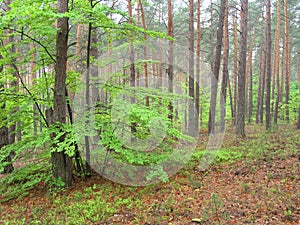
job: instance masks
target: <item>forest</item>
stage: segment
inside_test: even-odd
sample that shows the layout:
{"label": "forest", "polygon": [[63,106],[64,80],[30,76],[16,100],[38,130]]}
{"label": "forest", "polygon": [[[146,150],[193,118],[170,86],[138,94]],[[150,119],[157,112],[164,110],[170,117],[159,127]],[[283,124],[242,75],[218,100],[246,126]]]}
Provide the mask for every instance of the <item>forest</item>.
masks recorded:
{"label": "forest", "polygon": [[149,224],[179,224],[300,224],[300,2],[295,0],[76,0],[0,0],[0,108],[0,224]]}

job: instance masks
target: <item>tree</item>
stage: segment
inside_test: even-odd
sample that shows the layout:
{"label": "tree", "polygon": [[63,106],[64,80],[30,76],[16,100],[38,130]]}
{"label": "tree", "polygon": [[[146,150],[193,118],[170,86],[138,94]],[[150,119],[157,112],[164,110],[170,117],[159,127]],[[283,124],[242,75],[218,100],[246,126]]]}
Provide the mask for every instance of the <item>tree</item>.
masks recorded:
{"label": "tree", "polygon": [[[129,52],[130,70],[130,85],[131,87],[135,87],[135,72],[134,55],[134,47],[132,38],[134,37],[129,37]],[[128,0],[128,14],[129,18],[128,22],[129,24],[133,24],[133,20],[132,5],[132,1],[130,0]],[[135,99],[131,98],[131,101],[134,102],[134,100]],[[131,35],[133,35],[132,32]]]}
{"label": "tree", "polygon": [[271,128],[271,110],[270,106],[271,96],[271,72],[272,74],[271,67],[271,20],[271,5],[270,0],[267,0],[266,5],[266,128],[267,130]]}
{"label": "tree", "polygon": [[196,28],[197,26],[196,33],[196,75],[196,82],[195,102],[195,106],[197,117],[198,119],[194,122],[196,122],[196,128],[199,128],[200,107],[200,47],[201,35],[200,31],[201,27],[200,25],[201,19],[200,21],[201,16],[200,5],[200,0],[197,0],[197,23]]}
{"label": "tree", "polygon": [[274,57],[274,76],[276,79],[276,83],[277,95],[275,104],[274,115],[274,124],[277,124],[278,120],[279,107],[279,103],[282,97],[281,98],[282,93],[281,92],[279,70],[279,63],[280,55],[279,57],[280,51],[280,34],[281,14],[281,0],[278,0],[277,5],[277,18],[275,35],[274,52],[275,52]]}
{"label": "tree", "polygon": [[237,112],[236,129],[236,133],[238,136],[245,137],[245,90],[246,64],[247,42],[247,34],[248,12],[248,0],[241,0],[240,26],[240,31],[241,29],[240,36],[240,51],[239,55],[240,59],[239,61],[238,80],[238,93]]}
{"label": "tree", "polygon": [[216,111],[217,91],[219,76],[219,74],[221,59],[222,44],[223,36],[223,30],[224,22],[225,8],[226,2],[225,0],[221,0],[220,10],[219,17],[217,35],[217,39],[216,46],[214,63],[213,70],[213,76],[211,79],[211,91],[210,106],[209,119],[208,126],[208,130],[210,134],[214,134],[215,132],[215,123]]}
{"label": "tree", "polygon": [[188,43],[189,45],[188,50],[188,63],[189,67],[188,72],[189,70],[188,83],[188,94],[190,98],[191,98],[189,102],[188,119],[188,130],[190,135],[194,136],[194,135],[196,131],[195,122],[196,118],[195,117],[196,115],[194,109],[194,102],[195,98],[194,89],[194,0],[189,0],[189,28],[188,39],[189,37]]}
{"label": "tree", "polygon": [[229,78],[228,69],[228,63],[229,47],[228,28],[228,0],[226,0],[225,12],[224,21],[224,48],[223,53],[224,51],[223,60],[223,71],[221,89],[220,102],[221,114],[220,118],[221,130],[223,132],[225,131],[225,127],[226,109],[226,98],[227,82]]}
{"label": "tree", "polygon": [[287,0],[284,0],[284,54],[283,59],[285,62],[285,68],[284,66],[285,72],[284,70],[285,78],[285,109],[286,111],[285,116],[287,121],[289,121],[289,108],[290,88],[290,42],[289,31],[288,12],[288,7]]}
{"label": "tree", "polygon": [[[174,74],[173,68],[174,48],[174,44],[173,40],[169,40],[168,57],[168,91],[171,93],[173,93],[173,72]],[[173,24],[172,5],[172,1],[170,0],[168,0],[168,36],[172,37],[173,39]],[[171,121],[173,118],[173,106],[171,100],[169,103],[169,114],[168,116]]]}
{"label": "tree", "polygon": [[[8,130],[7,126],[3,126],[1,127],[0,128],[0,149],[9,144],[8,131]],[[5,160],[0,163],[7,163],[9,164],[5,165],[3,172],[6,173],[11,173],[14,169],[14,168],[11,162],[12,160],[12,155],[10,152],[9,154],[6,158],[5,156]],[[1,110],[3,110],[4,111],[6,106],[5,103],[5,101],[1,99]],[[0,90],[1,92],[4,91],[4,85],[2,84],[0,84]],[[1,64],[0,69],[0,74],[3,70],[3,67]],[[3,57],[1,53],[0,55],[0,59],[3,59]]]}
{"label": "tree", "polygon": [[233,107],[233,123],[235,126],[236,122],[237,107],[238,93],[237,86],[238,68],[238,60],[239,62],[238,55],[238,33],[237,16],[237,8],[233,16],[233,21],[234,39],[234,51],[233,74],[233,92],[234,96]]}
{"label": "tree", "polygon": [[[66,98],[65,94],[66,90],[66,69],[67,63],[68,41],[68,32],[69,30],[68,17],[64,16],[57,19],[56,47],[56,55],[55,74],[54,95],[53,124],[58,125],[60,130],[55,133],[54,136],[60,135],[59,142],[63,142],[65,138],[65,134],[63,135],[59,134],[59,132],[63,132],[64,127],[63,126],[66,122]],[[58,179],[61,179],[64,183],[65,187],[69,187],[72,186],[73,179],[72,178],[72,161],[70,157],[65,150],[57,151],[58,147],[55,143],[53,148],[57,150],[51,153],[51,157],[53,166],[53,176]],[[58,6],[57,10],[59,14],[63,14],[68,12],[68,0],[58,0]]]}

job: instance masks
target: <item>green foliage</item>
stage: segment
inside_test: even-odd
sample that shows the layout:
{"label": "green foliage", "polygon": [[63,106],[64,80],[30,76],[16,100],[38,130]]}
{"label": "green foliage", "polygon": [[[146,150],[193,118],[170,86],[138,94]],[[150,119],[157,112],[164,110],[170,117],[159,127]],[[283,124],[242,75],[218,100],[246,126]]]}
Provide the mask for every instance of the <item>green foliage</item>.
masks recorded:
{"label": "green foliage", "polygon": [[0,179],[0,183],[1,201],[7,201],[14,198],[18,197],[22,197],[28,195],[30,190],[37,187],[41,182],[49,180],[50,172],[49,174],[50,169],[49,165],[44,162],[40,162],[39,164],[29,164],[22,168],[13,170],[13,173],[9,174],[4,177]]}

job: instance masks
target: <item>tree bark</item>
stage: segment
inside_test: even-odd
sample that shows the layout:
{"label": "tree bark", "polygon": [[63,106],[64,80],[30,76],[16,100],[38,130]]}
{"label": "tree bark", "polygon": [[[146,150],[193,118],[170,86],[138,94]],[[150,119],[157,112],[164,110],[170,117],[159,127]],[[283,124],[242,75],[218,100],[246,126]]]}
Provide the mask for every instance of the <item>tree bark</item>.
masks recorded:
{"label": "tree bark", "polygon": [[[66,70],[67,62],[68,40],[68,17],[57,18],[56,50],[55,80],[54,91],[54,107],[53,122],[61,125],[66,124],[66,98],[65,94],[66,90]],[[60,152],[52,152],[51,156],[53,168],[53,174],[54,178],[59,178],[64,182],[64,186],[68,187],[72,186],[72,163],[71,158],[67,155],[64,150]],[[58,13],[64,13],[68,12],[68,0],[58,0]],[[64,141],[65,135],[62,135],[59,141],[62,142]],[[61,127],[59,132],[64,132]],[[54,146],[56,149],[57,147],[55,144]]]}
{"label": "tree bark", "polygon": [[[128,37],[130,38],[129,48],[129,52],[130,70],[130,85],[131,87],[135,87],[135,72],[134,55],[134,47],[132,37]],[[129,19],[128,23],[131,24],[132,24],[133,15],[132,12],[132,1],[130,0],[128,0],[128,11]],[[133,97],[131,99],[132,104],[133,103],[135,102],[135,101]]]}
{"label": "tree bark", "polygon": [[233,124],[236,125],[237,104],[238,98],[237,82],[238,72],[238,60],[239,62],[238,55],[238,37],[237,18],[237,10],[236,10],[234,15],[233,16],[234,42],[234,62],[233,67],[234,65],[233,72],[233,94],[234,98],[233,103]]}
{"label": "tree bark", "polygon": [[289,38],[290,40],[289,33],[288,13],[288,7],[287,0],[284,0],[284,42],[285,56],[284,60],[285,60],[285,101],[285,108],[286,112],[285,113],[286,121],[289,122],[289,108],[290,88],[290,49]]}
{"label": "tree bark", "polygon": [[[8,130],[7,126],[2,126],[0,129],[0,149],[5,146],[9,144],[8,131]],[[10,164],[7,164],[4,168],[4,173],[9,173],[13,172],[14,168],[11,162],[12,160],[12,156],[14,156],[10,153],[3,162],[7,162]],[[1,106],[1,110],[5,110],[6,104],[5,105],[5,100],[0,99],[2,104]],[[4,90],[4,84],[3,86],[1,83],[0,88],[1,91]],[[0,74],[3,70],[3,66],[0,66]],[[0,59],[4,58],[3,57],[0,53]]]}
{"label": "tree bark", "polygon": [[267,130],[271,128],[271,110],[270,106],[271,96],[271,50],[271,5],[270,0],[267,0],[266,5],[266,128]]}
{"label": "tree bark", "polygon": [[195,122],[196,116],[194,108],[194,102],[195,98],[194,89],[194,0],[189,0],[189,38],[188,43],[189,47],[188,48],[189,51],[188,56],[189,73],[188,82],[188,93],[190,98],[188,106],[188,131],[191,136],[194,136],[196,132]]}
{"label": "tree bark", "polygon": [[210,108],[209,117],[208,130],[209,134],[214,134],[215,132],[215,123],[216,111],[217,91],[218,87],[219,73],[221,61],[221,53],[222,49],[223,31],[224,24],[225,6],[225,0],[221,0],[220,10],[219,17],[217,35],[217,39],[215,56],[213,70],[213,76],[211,79],[211,89]]}
{"label": "tree bark", "polygon": [[281,99],[281,90],[280,83],[279,68],[279,64],[280,44],[280,34],[281,14],[281,0],[278,0],[277,5],[277,19],[275,35],[275,39],[274,50],[275,54],[274,59],[274,76],[276,79],[276,85],[277,93],[275,105],[274,114],[274,124],[276,124],[278,123],[279,103]]}
{"label": "tree bark", "polygon": [[220,110],[221,110],[220,114],[221,114],[220,118],[221,132],[223,132],[225,131],[226,111],[226,102],[227,82],[229,78],[228,71],[228,63],[229,47],[228,28],[228,0],[226,0],[224,22],[224,37],[223,64],[223,72],[221,88],[220,103]]}
{"label": "tree bark", "polygon": [[197,19],[196,42],[196,72],[195,77],[196,75],[196,81],[195,86],[196,84],[195,101],[195,107],[197,120],[195,121],[196,123],[195,125],[198,131],[199,127],[200,108],[200,48],[201,34],[200,32],[201,26],[200,22],[201,18],[200,4],[201,4],[200,0],[197,0]]}
{"label": "tree bark", "polygon": [[[168,91],[171,93],[173,93],[173,72],[174,74],[173,67],[174,49],[174,44],[173,40],[169,40],[168,59]],[[172,1],[170,0],[168,0],[168,36],[173,37],[173,18],[172,11],[173,13]],[[173,106],[171,101],[170,101],[168,106],[169,110],[168,118],[172,121],[173,119]]]}
{"label": "tree bark", "polygon": [[240,54],[238,78],[238,96],[237,114],[236,135],[239,136],[244,137],[246,136],[245,131],[245,90],[246,64],[247,42],[247,34],[248,12],[248,0],[241,0],[241,12],[240,17],[241,15],[240,24],[241,33],[240,42]]}

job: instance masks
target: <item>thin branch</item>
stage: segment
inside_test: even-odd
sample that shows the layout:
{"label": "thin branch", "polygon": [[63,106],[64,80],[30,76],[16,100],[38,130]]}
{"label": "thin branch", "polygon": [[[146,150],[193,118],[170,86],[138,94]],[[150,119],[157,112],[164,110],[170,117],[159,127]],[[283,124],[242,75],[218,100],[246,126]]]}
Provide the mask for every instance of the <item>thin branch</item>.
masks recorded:
{"label": "thin branch", "polygon": [[12,65],[13,67],[16,71],[16,73],[19,78],[20,81],[23,87],[28,93],[32,98],[32,99],[34,102],[39,112],[45,123],[48,128],[49,126],[49,125],[43,113],[42,112],[42,111],[37,102],[36,99],[27,87],[22,78],[17,67],[13,62]]}
{"label": "thin branch", "polygon": [[56,61],[54,57],[52,55],[48,50],[46,46],[39,41],[27,34],[23,32],[23,30],[21,31],[13,28],[5,27],[4,29],[13,31],[18,33],[26,37],[39,45],[44,49],[54,63],[56,63]]}

